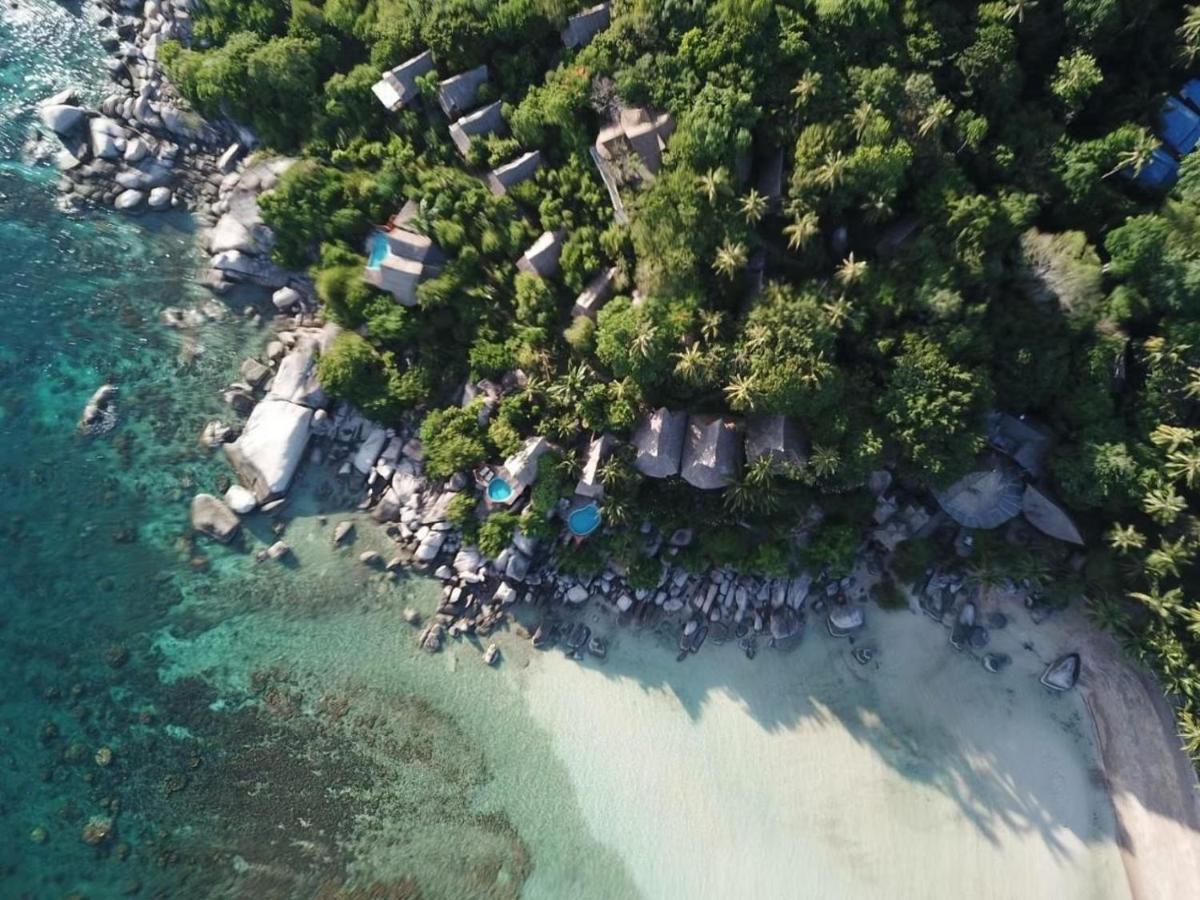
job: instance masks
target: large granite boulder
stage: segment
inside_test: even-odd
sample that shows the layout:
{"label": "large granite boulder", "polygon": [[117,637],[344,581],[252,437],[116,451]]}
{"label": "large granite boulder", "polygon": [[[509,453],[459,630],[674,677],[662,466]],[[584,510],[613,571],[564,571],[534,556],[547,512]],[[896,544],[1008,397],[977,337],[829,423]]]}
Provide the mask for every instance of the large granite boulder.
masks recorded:
{"label": "large granite boulder", "polygon": [[224,446],[227,457],[242,481],[263,502],[285,493],[304,455],[312,429],[313,409],[282,400],[268,398],[254,408],[238,440]]}
{"label": "large granite boulder", "polygon": [[77,106],[62,104],[42,106],[39,111],[39,117],[43,124],[58,135],[70,135],[76,132],[82,125],[86,118],[85,112]]}
{"label": "large granite boulder", "polygon": [[229,543],[238,532],[240,525],[238,517],[226,503],[213,495],[203,493],[194,496],[191,507],[191,523],[193,528],[222,543]]}
{"label": "large granite boulder", "polygon": [[271,399],[286,400],[293,403],[314,408],[327,406],[330,400],[321,387],[317,378],[317,359],[321,346],[319,342],[311,338],[302,338],[294,349],[284,357],[279,366],[268,395]]}

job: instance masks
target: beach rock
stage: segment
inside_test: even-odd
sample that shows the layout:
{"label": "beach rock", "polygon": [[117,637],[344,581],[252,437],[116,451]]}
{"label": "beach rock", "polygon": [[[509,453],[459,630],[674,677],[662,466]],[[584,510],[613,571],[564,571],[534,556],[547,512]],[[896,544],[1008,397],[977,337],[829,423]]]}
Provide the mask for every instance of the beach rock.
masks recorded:
{"label": "beach rock", "polygon": [[579,605],[587,601],[589,597],[589,593],[587,589],[581,585],[575,585],[568,589],[565,595],[565,600],[569,603],[575,605]]}
{"label": "beach rock", "polygon": [[234,251],[253,254],[258,252],[259,248],[258,243],[251,231],[233,215],[225,214],[220,217],[208,236],[208,243],[210,254],[220,254],[230,251]]}
{"label": "beach rock", "polygon": [[493,665],[499,661],[500,655],[500,651],[496,644],[493,643],[488,645],[483,655],[483,662],[488,665]]}
{"label": "beach rock", "polygon": [[287,557],[291,552],[290,546],[282,541],[276,541],[267,549],[266,553],[267,557],[274,561],[280,561]]}
{"label": "beach rock", "polygon": [[418,639],[420,647],[428,652],[435,653],[441,650],[445,634],[445,629],[440,623],[434,622],[422,631]]}
{"label": "beach rock", "polygon": [[170,189],[166,187],[161,186],[151,189],[148,198],[148,204],[151,209],[162,210],[171,206],[173,195]]}
{"label": "beach rock", "polygon": [[863,610],[858,606],[837,605],[830,610],[827,621],[828,630],[835,637],[844,637],[865,625],[865,616]]}
{"label": "beach rock", "polygon": [[200,437],[201,444],[211,449],[219,445],[233,440],[235,436],[235,429],[219,420],[212,420],[205,424]]}
{"label": "beach rock", "polygon": [[212,268],[219,270],[230,280],[242,282],[250,282],[272,290],[286,286],[291,277],[290,273],[266,259],[237,249],[232,249],[216,253],[211,262]]}
{"label": "beach rock", "polygon": [[338,545],[344,542],[349,535],[354,531],[354,523],[350,521],[342,521],[337,524],[333,533],[333,544]]}
{"label": "beach rock", "polygon": [[271,371],[268,367],[257,360],[250,358],[246,358],[240,365],[239,372],[242,378],[250,385],[255,388],[259,388],[271,376]]}
{"label": "beach rock", "polygon": [[504,571],[505,577],[518,582],[524,581],[528,575],[531,563],[530,558],[523,553],[514,549],[509,556]]}
{"label": "beach rock", "polygon": [[414,554],[414,560],[420,563],[430,563],[438,556],[445,542],[446,532],[430,531],[420,542]]}
{"label": "beach rock", "polygon": [[39,118],[46,127],[61,136],[69,136],[80,129],[86,118],[85,112],[76,106],[64,104],[52,104],[44,106],[39,109]]}
{"label": "beach rock", "polygon": [[[328,326],[317,336],[307,335],[297,341],[296,347],[282,359],[270,389],[269,397],[273,399],[286,400],[294,404],[315,408],[324,407],[329,404],[329,398],[321,387],[317,375],[317,358],[320,351],[330,345],[338,330],[335,326]],[[370,470],[368,465],[363,471]]]}
{"label": "beach rock", "polygon": [[135,209],[141,205],[145,199],[145,195],[142,191],[131,189],[127,189],[118,194],[114,201],[114,206],[117,210],[124,211],[129,211]]}
{"label": "beach rock", "polygon": [[116,160],[122,157],[122,148],[117,144],[118,140],[125,140],[126,133],[124,128],[114,119],[102,116],[89,120],[89,133],[92,155],[103,160]]}
{"label": "beach rock", "polygon": [[287,311],[300,303],[302,298],[299,292],[290,287],[284,287],[274,292],[272,296],[272,301],[275,307],[281,311]]}
{"label": "beach rock", "polygon": [[230,173],[235,169],[238,161],[244,151],[242,147],[239,143],[233,143],[222,153],[217,162],[217,170],[223,173]]}
{"label": "beach rock", "polygon": [[258,507],[258,501],[254,493],[241,485],[235,483],[225,492],[225,502],[236,514],[243,515],[253,512]]}
{"label": "beach rock", "polygon": [[234,511],[220,499],[209,494],[202,493],[194,497],[191,506],[191,523],[193,528],[222,543],[229,543],[239,531],[240,522]]}
{"label": "beach rock", "polygon": [[376,551],[369,550],[359,554],[359,562],[364,565],[374,567],[382,564],[382,556]]}
{"label": "beach rock", "polygon": [[250,487],[261,501],[273,499],[285,493],[305,453],[311,432],[313,411],[308,407],[268,398],[254,407],[240,437],[232,443],[224,445],[227,456],[243,483]]}
{"label": "beach rock", "polygon": [[1062,692],[1072,689],[1077,683],[1081,667],[1081,658],[1077,652],[1062,656],[1048,667],[1040,678],[1040,682],[1046,687],[1057,692]]}
{"label": "beach rock", "polygon": [[493,601],[502,605],[509,605],[513,603],[517,600],[517,591],[512,585],[503,581],[493,594]]}
{"label": "beach rock", "polygon": [[128,163],[136,163],[141,161],[147,156],[148,150],[146,143],[140,138],[135,138],[127,143],[126,147],[123,153],[123,159]]}
{"label": "beach rock", "polygon": [[983,667],[988,671],[992,673],[998,673],[1002,671],[1011,664],[1011,657],[1003,653],[987,653],[983,655],[982,662]]}

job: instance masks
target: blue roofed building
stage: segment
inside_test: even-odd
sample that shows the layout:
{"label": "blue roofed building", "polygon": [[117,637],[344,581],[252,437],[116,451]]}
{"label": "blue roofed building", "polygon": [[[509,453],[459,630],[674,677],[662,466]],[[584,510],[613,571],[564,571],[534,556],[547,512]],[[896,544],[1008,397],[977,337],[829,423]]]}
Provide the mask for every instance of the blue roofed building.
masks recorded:
{"label": "blue roofed building", "polygon": [[1177,97],[1172,96],[1167,98],[1160,116],[1159,127],[1159,135],[1170,150],[1178,156],[1183,156],[1192,152],[1200,142],[1200,113],[1198,113]]}
{"label": "blue roofed building", "polygon": [[1200,79],[1192,79],[1183,85],[1178,94],[1194,108],[1200,111]]}
{"label": "blue roofed building", "polygon": [[1156,148],[1149,161],[1132,179],[1139,185],[1152,190],[1166,190],[1173,186],[1178,177],[1179,163],[1161,146]]}

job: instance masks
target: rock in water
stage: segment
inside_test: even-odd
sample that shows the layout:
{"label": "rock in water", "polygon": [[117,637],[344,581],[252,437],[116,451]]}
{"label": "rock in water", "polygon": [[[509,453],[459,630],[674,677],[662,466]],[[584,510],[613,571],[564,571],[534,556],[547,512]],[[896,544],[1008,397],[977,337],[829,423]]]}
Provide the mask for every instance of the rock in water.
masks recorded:
{"label": "rock in water", "polygon": [[240,485],[234,484],[225,492],[225,502],[236,514],[243,515],[253,512],[258,506],[257,498],[250,490]]}
{"label": "rock in water", "polygon": [[863,626],[865,622],[865,618],[862,608],[850,606],[836,606],[830,611],[827,621],[827,626],[831,635],[835,637],[846,637],[852,632]]}
{"label": "rock in water", "polygon": [[191,521],[192,527],[222,543],[229,543],[239,530],[240,522],[234,511],[220,499],[209,494],[202,494],[194,496],[191,507]]}
{"label": "rock in water", "polygon": [[499,660],[500,652],[496,644],[489,644],[483,656],[484,663],[488,665],[493,665]]}
{"label": "rock in water", "polygon": [[280,561],[289,555],[291,551],[290,546],[282,541],[277,541],[268,548],[266,552],[267,557],[275,561]]}
{"label": "rock in water", "polygon": [[335,545],[341,544],[351,533],[354,529],[354,523],[350,521],[342,521],[336,525],[333,535],[333,541]]}
{"label": "rock in water", "polygon": [[104,384],[96,390],[86,404],[80,420],[80,429],[84,434],[97,435],[109,432],[116,424],[116,415],[113,402],[118,389],[114,385]]}

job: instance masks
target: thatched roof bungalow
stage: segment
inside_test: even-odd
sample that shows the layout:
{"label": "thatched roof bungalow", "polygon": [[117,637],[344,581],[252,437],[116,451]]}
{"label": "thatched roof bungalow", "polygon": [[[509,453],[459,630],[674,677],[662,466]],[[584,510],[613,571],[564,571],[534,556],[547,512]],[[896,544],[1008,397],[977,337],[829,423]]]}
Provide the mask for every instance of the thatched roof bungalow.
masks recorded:
{"label": "thatched roof bungalow", "polygon": [[543,278],[550,277],[558,272],[563,242],[561,232],[546,231],[538,239],[522,256],[517,262],[517,267],[520,271],[536,275]]}
{"label": "thatched roof bungalow", "polygon": [[807,442],[803,432],[795,421],[785,416],[755,416],[749,420],[746,434],[745,449],[747,461],[752,463],[763,457],[770,457],[775,465],[803,468],[807,461]]}
{"label": "thatched roof bungalow", "polygon": [[451,124],[449,130],[451,138],[462,155],[466,156],[473,140],[477,137],[502,133],[505,129],[505,123],[502,114],[500,101],[496,101],[464,116]]}
{"label": "thatched roof bungalow", "polygon": [[541,166],[542,158],[540,150],[532,150],[493,170],[487,177],[487,181],[489,188],[494,195],[501,196],[514,186],[531,178]]}
{"label": "thatched roof bungalow", "polygon": [[610,4],[606,2],[595,6],[569,17],[567,26],[561,33],[563,44],[568,49],[573,49],[585,46],[590,43],[598,33],[608,28],[611,20]]}
{"label": "thatched roof bungalow", "polygon": [[595,319],[599,311],[613,294],[615,278],[619,270],[615,267],[611,267],[600,273],[592,279],[576,299],[572,311],[573,316],[585,316]]}
{"label": "thatched roof bungalow", "polygon": [[384,73],[380,81],[375,84],[372,89],[374,94],[389,112],[398,110],[412,103],[418,96],[417,78],[433,70],[434,66],[431,52],[428,50]]}
{"label": "thatched roof bungalow", "polygon": [[646,417],[636,430],[633,437],[633,443],[636,450],[634,465],[641,473],[649,477],[665,478],[677,475],[680,470],[685,434],[687,430],[687,414],[683,412],[673,412],[662,407]]}
{"label": "thatched roof bungalow", "polygon": [[443,80],[438,85],[438,96],[439,104],[448,118],[457,119],[477,105],[477,95],[480,88],[489,81],[489,70],[485,64],[475,68]]}
{"label": "thatched roof bungalow", "polygon": [[715,490],[729,486],[741,473],[743,458],[743,440],[740,426],[735,420],[714,416],[696,415],[689,418],[684,445],[681,474],[688,483],[701,490]]}

